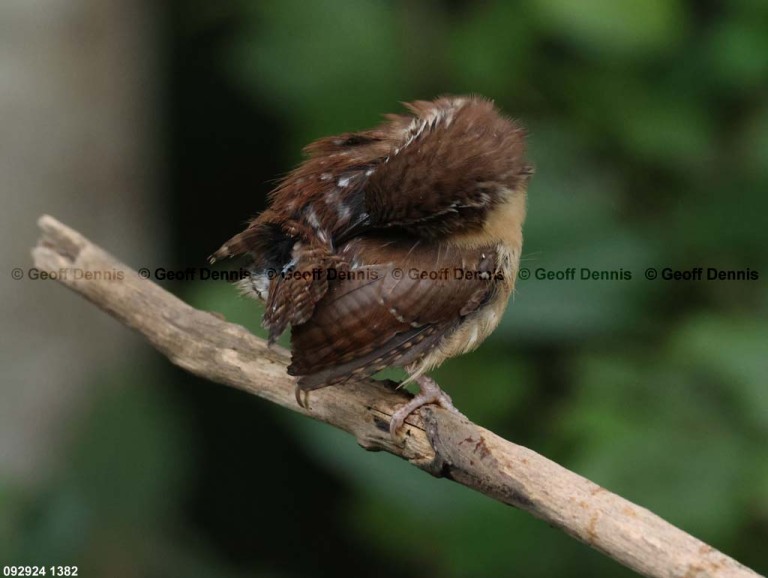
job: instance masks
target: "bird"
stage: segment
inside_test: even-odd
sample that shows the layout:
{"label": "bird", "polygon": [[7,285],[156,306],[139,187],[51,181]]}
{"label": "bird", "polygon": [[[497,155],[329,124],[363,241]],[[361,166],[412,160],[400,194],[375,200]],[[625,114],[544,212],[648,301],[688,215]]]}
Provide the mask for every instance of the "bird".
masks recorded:
{"label": "bird", "polygon": [[451,399],[427,373],[447,360],[473,350],[496,329],[513,291],[521,257],[528,182],[535,169],[526,159],[526,130],[482,96],[468,95],[405,103],[406,113],[388,114],[376,128],[321,138],[305,147],[306,160],[282,179],[270,194],[267,208],[211,255],[210,262],[232,257],[246,257],[248,274],[239,282],[242,292],[265,303],[262,323],[268,331],[270,345],[291,326],[291,361],[287,372],[296,378],[296,402],[306,409],[309,391],[371,377],[385,368],[402,367],[409,377],[401,384],[416,383],[420,392],[393,413],[388,431],[395,440],[406,419],[423,405],[436,404],[459,414]]}

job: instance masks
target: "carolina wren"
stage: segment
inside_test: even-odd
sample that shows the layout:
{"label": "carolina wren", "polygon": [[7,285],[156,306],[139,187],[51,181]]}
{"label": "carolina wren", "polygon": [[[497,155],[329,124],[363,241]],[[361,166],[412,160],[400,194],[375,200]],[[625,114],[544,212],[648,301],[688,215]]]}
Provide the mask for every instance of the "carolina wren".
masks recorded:
{"label": "carolina wren", "polygon": [[243,291],[267,303],[263,321],[272,343],[291,325],[292,361],[287,372],[297,377],[296,396],[300,406],[302,392],[370,376],[387,367],[403,367],[421,391],[393,415],[389,429],[394,438],[407,417],[422,405],[435,403],[455,411],[450,399],[426,373],[448,359],[475,349],[498,325],[514,286],[521,254],[527,183],[533,171],[525,159],[524,129],[498,112],[491,101],[480,97],[446,97],[407,104],[410,115],[387,115],[384,123],[370,130],[323,138],[305,147],[309,157],[273,190],[268,208],[212,255],[211,260],[240,255],[250,258],[250,277],[241,282]]}

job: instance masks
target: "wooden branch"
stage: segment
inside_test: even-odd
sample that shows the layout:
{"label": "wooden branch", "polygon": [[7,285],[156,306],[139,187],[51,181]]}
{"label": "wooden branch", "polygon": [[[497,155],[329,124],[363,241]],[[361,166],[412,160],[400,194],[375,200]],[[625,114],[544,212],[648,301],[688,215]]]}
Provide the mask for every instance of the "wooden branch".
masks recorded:
{"label": "wooden branch", "polygon": [[178,366],[209,380],[233,386],[351,433],[368,450],[386,450],[437,476],[444,476],[506,504],[523,509],[643,575],[655,577],[756,577],[756,573],[648,511],[618,496],[526,448],[510,442],[450,412],[437,408],[423,408],[418,416],[411,416],[405,425],[402,445],[393,444],[388,432],[389,419],[396,407],[407,400],[407,394],[371,380],[311,392],[309,411],[298,406],[294,397],[294,381],[285,371],[290,355],[280,347],[267,348],[266,343],[240,326],[226,322],[217,315],[195,309],[138,274],[71,229],[46,215],[37,222],[43,234],[33,252],[34,266],[55,276],[56,280],[79,293],[124,324],[138,331]]}

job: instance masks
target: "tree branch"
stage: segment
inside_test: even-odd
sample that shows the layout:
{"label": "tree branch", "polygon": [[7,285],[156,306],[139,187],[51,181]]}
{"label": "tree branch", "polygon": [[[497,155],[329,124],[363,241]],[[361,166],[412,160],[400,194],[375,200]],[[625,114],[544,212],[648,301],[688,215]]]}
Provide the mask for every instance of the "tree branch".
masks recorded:
{"label": "tree branch", "polygon": [[46,215],[37,222],[43,234],[33,252],[34,266],[55,276],[58,281],[85,297],[124,324],[141,333],[172,362],[198,376],[247,391],[289,409],[330,424],[352,434],[366,450],[386,450],[437,476],[444,476],[506,504],[525,510],[643,575],[655,577],[756,577],[753,571],[651,513],[530,450],[503,439],[493,433],[441,408],[424,408],[406,421],[402,445],[396,445],[387,433],[392,413],[408,396],[372,379],[311,392],[309,411],[298,406],[294,397],[294,381],[285,371],[289,358],[288,352],[279,347],[268,348],[263,340],[211,313],[196,310],[110,256],[75,231]]}

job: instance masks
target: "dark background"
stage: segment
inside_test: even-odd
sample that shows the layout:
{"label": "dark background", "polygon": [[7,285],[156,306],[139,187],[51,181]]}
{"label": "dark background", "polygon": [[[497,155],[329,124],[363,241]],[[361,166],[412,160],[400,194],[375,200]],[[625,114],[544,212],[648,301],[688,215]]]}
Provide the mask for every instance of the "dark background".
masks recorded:
{"label": "dark background", "polygon": [[[560,271],[572,267],[631,272],[625,281],[522,281],[499,329],[478,351],[447,363],[433,374],[468,417],[632,500],[759,571],[768,571],[768,391],[766,380],[768,341],[768,234],[768,4],[759,1],[531,0],[520,2],[330,0],[316,1],[174,1],[157,15],[156,65],[159,121],[153,130],[162,177],[151,205],[164,230],[168,268],[204,267],[206,257],[261,209],[275,180],[301,161],[301,147],[319,136],[370,127],[405,101],[466,92],[484,94],[529,128],[529,156],[537,168],[530,191],[522,267]],[[442,480],[433,479],[389,455],[364,453],[349,437],[250,396],[187,376],[147,346],[91,378],[88,409],[71,415],[63,461],[34,489],[8,483],[0,498],[8,538],[2,560],[79,564],[82,576],[502,576],[630,576],[622,567],[531,517]],[[226,283],[166,283],[183,299],[259,331],[260,309]],[[753,281],[648,281],[643,273],[647,268],[689,270],[697,267],[757,271]],[[111,250],[109,236],[92,239]],[[146,254],[133,267],[153,260]]]}

